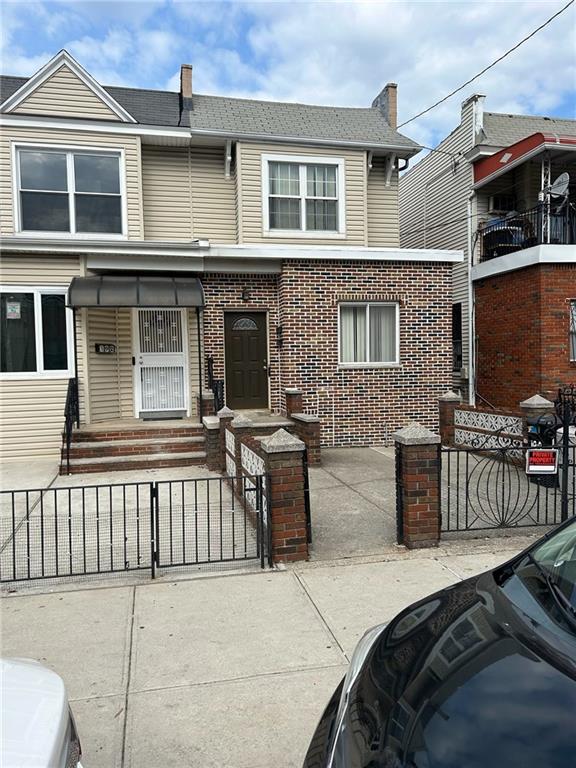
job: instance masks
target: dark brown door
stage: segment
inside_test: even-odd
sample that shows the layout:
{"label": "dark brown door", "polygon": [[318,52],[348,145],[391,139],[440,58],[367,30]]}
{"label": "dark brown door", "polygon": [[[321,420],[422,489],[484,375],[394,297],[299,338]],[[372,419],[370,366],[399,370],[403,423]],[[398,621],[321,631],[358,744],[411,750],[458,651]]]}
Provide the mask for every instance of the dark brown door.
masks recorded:
{"label": "dark brown door", "polygon": [[226,394],[226,403],[229,408],[255,409],[268,407],[268,373],[266,313],[239,313],[225,313]]}

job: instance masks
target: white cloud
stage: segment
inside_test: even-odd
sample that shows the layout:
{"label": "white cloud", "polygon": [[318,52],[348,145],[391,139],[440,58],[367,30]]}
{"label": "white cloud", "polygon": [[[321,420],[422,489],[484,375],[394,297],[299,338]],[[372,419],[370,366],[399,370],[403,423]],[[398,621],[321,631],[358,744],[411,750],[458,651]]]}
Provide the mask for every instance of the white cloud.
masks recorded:
{"label": "white cloud", "polygon": [[[414,2],[410,0],[383,0],[376,2],[187,2],[180,1],[147,3],[108,0],[34,3],[35,11],[55,47],[44,55],[22,43],[25,25],[30,20],[29,5],[8,3],[8,28],[3,30],[4,71],[28,75],[61,47],[67,47],[102,83],[178,88],[180,62],[194,64],[194,90],[201,92],[339,105],[369,105],[382,86],[391,79],[399,84],[399,109],[401,121],[425,108],[484,67],[548,17],[562,4],[545,0],[489,1],[480,4],[457,0]],[[570,42],[574,35],[576,14],[574,7],[476,82],[425,117],[405,127],[406,133],[429,145],[457,125],[461,101],[474,91],[487,94],[487,109],[552,114],[576,92],[576,65]]]}

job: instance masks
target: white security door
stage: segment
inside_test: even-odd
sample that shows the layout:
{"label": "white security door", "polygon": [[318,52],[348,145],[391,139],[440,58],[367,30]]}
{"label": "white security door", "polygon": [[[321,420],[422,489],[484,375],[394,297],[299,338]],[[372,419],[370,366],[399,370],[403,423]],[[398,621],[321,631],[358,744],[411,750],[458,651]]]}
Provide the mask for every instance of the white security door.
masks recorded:
{"label": "white security door", "polygon": [[136,406],[138,414],[147,412],[186,411],[188,407],[185,344],[185,315],[183,310],[149,309],[137,309],[137,346],[135,359],[136,369],[136,387],[137,399]]}

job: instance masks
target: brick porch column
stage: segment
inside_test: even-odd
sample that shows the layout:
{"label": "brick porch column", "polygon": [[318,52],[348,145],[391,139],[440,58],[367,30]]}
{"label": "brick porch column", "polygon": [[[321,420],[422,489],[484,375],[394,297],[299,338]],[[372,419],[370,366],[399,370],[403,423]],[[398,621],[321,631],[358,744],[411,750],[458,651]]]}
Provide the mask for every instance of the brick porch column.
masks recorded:
{"label": "brick porch column", "polygon": [[454,446],[454,412],[461,403],[461,396],[453,391],[449,390],[438,399],[439,407],[439,424],[441,440],[443,445],[450,446]]}
{"label": "brick porch column", "polygon": [[398,543],[403,544],[410,549],[437,546],[440,538],[440,436],[415,422],[393,434],[396,451],[396,478]]}
{"label": "brick porch column", "polygon": [[206,467],[212,471],[221,471],[220,431],[220,419],[216,416],[205,416],[202,420],[205,445],[206,461]]}
{"label": "brick porch column", "polygon": [[320,418],[315,415],[306,414],[297,412],[290,414],[290,419],[294,422],[296,435],[305,443],[307,449],[308,463],[311,466],[319,466],[321,463],[321,427]]}
{"label": "brick porch column", "polygon": [[303,409],[302,391],[297,388],[285,388],[286,411],[288,418],[294,413],[301,413]]}
{"label": "brick porch column", "polygon": [[269,496],[270,502],[269,523],[271,527],[272,557],[274,562],[290,562],[308,559],[308,552],[304,490],[304,480],[302,456],[305,446],[303,442],[282,428],[270,436],[262,438],[261,447],[266,463],[266,472],[270,480]]}
{"label": "brick porch column", "polygon": [[219,439],[220,461],[220,471],[226,471],[226,453],[225,436],[226,428],[229,427],[232,421],[235,417],[235,412],[225,406],[218,411],[217,415],[219,419]]}

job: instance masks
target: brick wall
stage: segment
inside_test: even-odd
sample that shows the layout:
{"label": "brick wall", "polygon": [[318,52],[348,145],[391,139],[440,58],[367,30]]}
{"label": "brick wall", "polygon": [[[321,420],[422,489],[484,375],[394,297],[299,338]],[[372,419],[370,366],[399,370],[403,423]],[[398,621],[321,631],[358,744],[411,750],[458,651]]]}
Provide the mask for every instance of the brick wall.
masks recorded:
{"label": "brick wall", "polygon": [[[205,353],[214,357],[216,378],[224,378],[224,311],[268,311],[271,376],[270,382],[271,408],[277,412],[285,408],[283,388],[296,386],[303,391],[304,412],[319,414],[322,425],[322,445],[390,444],[393,432],[413,419],[435,430],[438,424],[437,399],[449,386],[451,379],[451,264],[400,262],[361,262],[285,260],[281,276],[211,274],[202,276],[206,299],[204,318]],[[357,301],[400,301],[400,366],[387,368],[338,369],[338,302]],[[283,326],[283,347],[277,349],[276,326]],[[241,296],[243,287],[249,287],[250,301],[243,302]]]}
{"label": "brick wall", "polygon": [[550,264],[535,266],[491,277],[475,283],[477,355],[477,391],[497,408],[517,408],[518,402],[538,393],[553,400],[559,386],[565,385],[576,379],[576,364],[569,361],[569,298],[576,298],[576,264]]}
{"label": "brick wall", "polygon": [[[302,389],[305,411],[318,413],[322,421],[322,445],[382,444],[390,442],[390,434],[413,419],[431,428],[437,428],[437,398],[448,388],[451,378],[451,265],[407,262],[353,262],[286,260],[280,280],[280,311],[283,328],[282,373],[286,386]],[[400,301],[400,366],[387,368],[338,369],[338,302],[355,301]]]}

